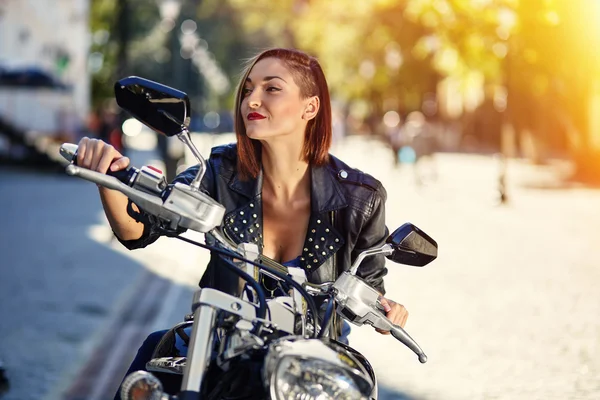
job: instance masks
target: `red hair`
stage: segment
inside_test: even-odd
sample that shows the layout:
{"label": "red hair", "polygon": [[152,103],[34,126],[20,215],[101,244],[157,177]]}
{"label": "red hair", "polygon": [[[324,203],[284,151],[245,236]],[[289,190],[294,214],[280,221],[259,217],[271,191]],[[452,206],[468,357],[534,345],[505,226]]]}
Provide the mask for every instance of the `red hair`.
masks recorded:
{"label": "red hair", "polygon": [[243,118],[240,110],[243,97],[244,86],[249,74],[256,63],[264,58],[278,58],[289,70],[300,89],[300,93],[303,98],[318,96],[320,101],[320,105],[317,115],[307,123],[302,151],[302,159],[312,165],[321,166],[326,164],[329,159],[328,153],[332,138],[332,128],[331,105],[329,91],[326,79],[322,69],[317,59],[301,51],[295,49],[273,48],[264,51],[249,60],[246,65],[238,85],[234,112],[235,118],[235,129],[237,141],[238,165],[238,173],[241,179],[256,178],[260,170],[260,141],[254,141],[247,136]]}

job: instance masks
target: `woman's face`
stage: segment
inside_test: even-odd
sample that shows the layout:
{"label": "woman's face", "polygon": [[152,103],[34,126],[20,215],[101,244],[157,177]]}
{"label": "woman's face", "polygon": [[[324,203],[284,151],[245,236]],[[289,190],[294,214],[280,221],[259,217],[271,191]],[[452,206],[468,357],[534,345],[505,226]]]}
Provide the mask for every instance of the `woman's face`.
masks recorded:
{"label": "woman's face", "polygon": [[298,134],[303,137],[308,120],[307,115],[307,105],[312,100],[302,98],[299,87],[295,82],[292,75],[283,62],[276,58],[266,58],[257,62],[252,69],[244,85],[240,110],[245,126],[247,136],[253,139],[264,140],[279,136]]}

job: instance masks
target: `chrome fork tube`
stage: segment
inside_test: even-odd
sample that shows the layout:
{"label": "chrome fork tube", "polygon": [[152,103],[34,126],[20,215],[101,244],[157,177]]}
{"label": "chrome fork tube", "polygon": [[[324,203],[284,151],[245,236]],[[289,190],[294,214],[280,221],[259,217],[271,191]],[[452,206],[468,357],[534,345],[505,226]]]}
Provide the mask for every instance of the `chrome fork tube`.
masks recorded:
{"label": "chrome fork tube", "polygon": [[196,392],[200,393],[203,378],[205,374],[210,361],[217,313],[215,309],[207,305],[199,305],[194,312],[194,322],[190,341],[188,349],[187,360],[184,371],[181,389],[183,391]]}

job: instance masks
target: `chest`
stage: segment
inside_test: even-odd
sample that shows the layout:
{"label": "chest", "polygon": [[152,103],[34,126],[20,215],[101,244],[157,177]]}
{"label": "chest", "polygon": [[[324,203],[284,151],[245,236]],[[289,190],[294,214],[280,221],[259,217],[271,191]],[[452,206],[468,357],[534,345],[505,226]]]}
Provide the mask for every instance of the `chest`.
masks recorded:
{"label": "chest", "polygon": [[294,259],[302,254],[303,248],[310,219],[310,200],[299,201],[291,204],[283,204],[267,200],[263,204],[263,254],[268,257],[280,262],[285,262]]}

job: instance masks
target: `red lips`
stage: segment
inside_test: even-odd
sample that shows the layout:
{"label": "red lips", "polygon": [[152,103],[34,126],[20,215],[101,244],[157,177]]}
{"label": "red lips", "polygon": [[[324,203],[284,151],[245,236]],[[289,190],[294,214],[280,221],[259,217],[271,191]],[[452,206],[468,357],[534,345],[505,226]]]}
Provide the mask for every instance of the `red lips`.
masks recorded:
{"label": "red lips", "polygon": [[247,115],[247,119],[250,120],[258,120],[266,118],[266,117],[256,112],[252,112]]}

